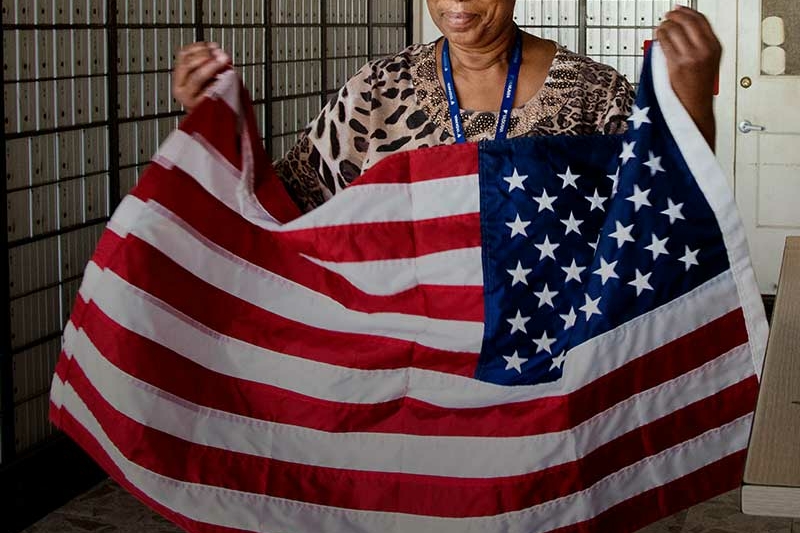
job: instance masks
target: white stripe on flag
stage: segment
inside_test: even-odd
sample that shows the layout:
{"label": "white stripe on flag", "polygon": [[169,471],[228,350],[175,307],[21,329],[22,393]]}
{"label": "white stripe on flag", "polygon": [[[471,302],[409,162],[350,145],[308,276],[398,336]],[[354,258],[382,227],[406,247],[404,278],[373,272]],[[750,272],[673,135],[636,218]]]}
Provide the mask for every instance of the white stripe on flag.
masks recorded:
{"label": "white stripe on flag", "polygon": [[88,302],[93,298],[97,288],[103,279],[103,271],[94,261],[90,260],[86,266],[81,284],[79,287],[78,294],[84,301]]}
{"label": "white stripe on flag", "polygon": [[476,174],[416,182],[409,184],[368,184],[347,188],[338,193],[329,201],[305,215],[285,225],[285,229],[294,230],[318,227],[363,223],[417,221],[475,213],[480,210],[479,180]]}
{"label": "white stripe on flag", "polygon": [[442,476],[457,478],[487,478],[519,475],[574,461],[626,433],[721,391],[749,377],[747,345],[742,346],[697,369],[625,400],[570,430],[522,437],[497,437],[429,436],[383,433],[334,433],[303,427],[263,421],[198,405],[163,391],[120,370],[102,356],[83,331],[67,328],[65,351],[81,368],[89,380],[112,407],[131,419],[187,441],[222,449],[294,463],[340,469]]}
{"label": "white stripe on flag", "polygon": [[320,207],[282,226],[264,210],[237,169],[232,166],[198,135],[191,136],[183,132],[175,132],[162,146],[155,161],[168,168],[175,166],[191,176],[213,196],[232,210],[259,227],[273,231],[286,231],[352,224],[382,222],[417,221],[478,212],[480,200],[477,174],[424,181],[407,184],[372,184],[346,188]]}
{"label": "white stripe on flag", "polygon": [[331,507],[175,480],[143,468],[125,458],[110,440],[75,391],[68,383],[64,388],[65,405],[70,413],[98,442],[130,482],[160,504],[191,519],[221,526],[264,532],[291,530],[295,533],[317,533],[321,531],[336,533],[382,533],[388,531],[435,531],[439,533],[480,533],[501,529],[507,533],[543,532],[590,519],[615,505],[644,492],[687,475],[746,447],[751,416],[746,416],[631,465],[601,480],[588,489],[526,509],[492,517],[444,518],[385,512],[353,510]]}
{"label": "white stripe on flag", "polygon": [[127,237],[130,228],[136,224],[144,209],[144,202],[136,196],[126,195],[122,200],[107,225],[107,229],[111,230],[122,238]]}
{"label": "white stripe on flag", "polygon": [[335,262],[323,260],[304,255],[309,260],[331,271],[339,274],[356,287],[367,294],[383,296],[394,295],[421,285],[450,286],[483,286],[483,277],[481,248],[474,247],[424,255],[414,258],[352,262]]}

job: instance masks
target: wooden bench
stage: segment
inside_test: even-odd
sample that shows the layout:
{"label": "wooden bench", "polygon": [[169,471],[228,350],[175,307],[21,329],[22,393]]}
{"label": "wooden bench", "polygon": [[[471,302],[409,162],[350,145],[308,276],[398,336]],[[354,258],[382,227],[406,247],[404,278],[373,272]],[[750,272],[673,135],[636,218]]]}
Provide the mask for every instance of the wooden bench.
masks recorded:
{"label": "wooden bench", "polygon": [[747,514],[800,518],[800,237],[789,237],[786,242],[759,395],[747,457],[742,492],[742,511]]}

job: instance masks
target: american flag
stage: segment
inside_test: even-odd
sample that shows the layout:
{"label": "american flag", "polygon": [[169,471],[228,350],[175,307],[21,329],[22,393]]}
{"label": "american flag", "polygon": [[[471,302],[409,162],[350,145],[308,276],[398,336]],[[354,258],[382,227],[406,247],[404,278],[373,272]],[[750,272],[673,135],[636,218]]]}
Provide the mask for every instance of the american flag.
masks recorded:
{"label": "american flag", "polygon": [[224,74],[209,96],[164,144],[137,186],[115,212],[88,267],[65,337],[51,396],[51,418],[120,483],[152,508],[191,532],[627,532],[739,485],[766,337],[766,324],[735,203],[714,157],[669,86],[663,54],[656,46],[644,69],[636,107],[625,136],[547,137],[442,147],[393,155],[321,207],[301,217],[273,174],[259,141],[250,104],[234,73]]}

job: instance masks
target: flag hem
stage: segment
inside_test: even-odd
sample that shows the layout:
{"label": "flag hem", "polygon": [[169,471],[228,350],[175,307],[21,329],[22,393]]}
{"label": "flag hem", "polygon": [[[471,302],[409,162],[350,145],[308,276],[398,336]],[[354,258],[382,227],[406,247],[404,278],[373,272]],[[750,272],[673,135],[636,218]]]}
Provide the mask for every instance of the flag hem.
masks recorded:
{"label": "flag hem", "polygon": [[691,172],[713,211],[721,230],[728,254],[728,259],[740,299],[750,340],[750,348],[756,376],[760,379],[766,347],[768,328],[762,299],[758,291],[744,228],[730,187],[713,151],[676,95],[670,83],[665,56],[657,41],[652,48],[652,58],[651,65],[654,90],[665,120]]}

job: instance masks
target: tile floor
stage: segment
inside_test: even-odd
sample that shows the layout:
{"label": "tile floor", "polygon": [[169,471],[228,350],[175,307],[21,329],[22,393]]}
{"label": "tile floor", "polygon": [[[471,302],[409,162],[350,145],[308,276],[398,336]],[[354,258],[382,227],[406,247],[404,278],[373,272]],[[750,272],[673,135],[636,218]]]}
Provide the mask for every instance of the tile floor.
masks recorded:
{"label": "tile floor", "polygon": [[[86,493],[27,529],[23,533],[171,533],[180,533],[179,529],[144,506],[113,482],[105,481]],[[643,529],[638,533],[800,533],[800,520],[754,517],[741,514],[738,507],[738,493],[734,491],[684,511]]]}

